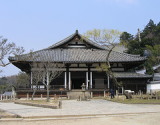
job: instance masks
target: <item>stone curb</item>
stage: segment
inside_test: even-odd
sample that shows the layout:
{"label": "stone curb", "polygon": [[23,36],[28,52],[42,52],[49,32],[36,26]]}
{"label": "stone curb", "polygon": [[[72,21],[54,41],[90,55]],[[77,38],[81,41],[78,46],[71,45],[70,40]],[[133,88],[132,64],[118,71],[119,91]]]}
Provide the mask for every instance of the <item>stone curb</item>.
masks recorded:
{"label": "stone curb", "polygon": [[75,117],[88,117],[103,116],[109,116],[124,115],[134,115],[139,114],[154,113],[160,113],[160,112],[136,112],[134,113],[115,113],[111,114],[113,113],[109,114],[88,114],[74,115],[59,115],[55,116],[57,115],[53,116],[37,116],[25,117],[21,117],[25,119],[30,119],[45,118],[60,118]]}
{"label": "stone curb", "polygon": [[58,109],[60,108],[59,105],[55,106],[48,105],[38,104],[31,103],[23,102],[13,102],[16,104],[26,105],[30,106],[41,107],[45,108]]}
{"label": "stone curb", "polygon": [[59,120],[74,119],[79,119],[94,118],[98,118],[110,116],[115,116],[130,115],[134,115],[145,114],[160,113],[160,112],[143,112],[139,113],[125,113],[109,114],[101,114],[85,115],[72,115],[56,116],[47,116],[35,117],[31,117],[15,118],[6,118],[0,119],[0,121],[5,121],[3,122],[8,121],[23,121],[21,120],[28,121],[38,121],[53,120]]}
{"label": "stone curb", "polygon": [[0,119],[3,118],[20,118],[20,116],[16,114],[8,112],[4,110],[0,109],[2,111],[6,114],[4,115],[0,115]]}

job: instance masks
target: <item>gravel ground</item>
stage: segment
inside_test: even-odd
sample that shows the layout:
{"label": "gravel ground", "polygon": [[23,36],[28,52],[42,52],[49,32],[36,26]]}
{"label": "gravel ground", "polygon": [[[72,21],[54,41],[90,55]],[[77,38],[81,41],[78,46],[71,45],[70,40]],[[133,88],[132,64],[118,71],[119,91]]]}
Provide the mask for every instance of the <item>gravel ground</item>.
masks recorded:
{"label": "gravel ground", "polygon": [[24,117],[42,117],[47,116],[45,117],[52,116],[64,116],[68,115],[72,116],[81,115],[88,115],[107,114],[120,114],[127,113],[131,114],[136,113],[155,112],[160,112],[160,105],[154,105],[136,104],[124,104],[112,102],[104,100],[97,100],[85,101],[67,100],[63,100],[62,103],[62,109],[53,109],[37,107],[22,105],[11,103],[0,103],[0,109],[6,110],[7,111],[18,115]]}

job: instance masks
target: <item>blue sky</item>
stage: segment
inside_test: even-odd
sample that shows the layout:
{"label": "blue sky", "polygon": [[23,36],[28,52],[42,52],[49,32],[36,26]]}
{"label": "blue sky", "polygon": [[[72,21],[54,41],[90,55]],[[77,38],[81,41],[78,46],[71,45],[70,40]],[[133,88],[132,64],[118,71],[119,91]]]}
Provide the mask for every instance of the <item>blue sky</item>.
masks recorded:
{"label": "blue sky", "polygon": [[[26,50],[27,53],[30,50],[37,50],[45,48],[66,37],[75,32],[76,28],[82,34],[89,30],[96,28],[101,29],[116,29],[122,31],[126,31],[132,34],[136,34],[139,27],[142,30],[151,18],[156,23],[160,22],[160,18],[159,14],[160,10],[160,0],[0,0],[0,36],[7,38],[9,42],[15,42],[17,46],[23,46]],[[1,76],[5,76],[17,74],[19,71],[18,69],[11,65],[6,67],[0,75]]]}

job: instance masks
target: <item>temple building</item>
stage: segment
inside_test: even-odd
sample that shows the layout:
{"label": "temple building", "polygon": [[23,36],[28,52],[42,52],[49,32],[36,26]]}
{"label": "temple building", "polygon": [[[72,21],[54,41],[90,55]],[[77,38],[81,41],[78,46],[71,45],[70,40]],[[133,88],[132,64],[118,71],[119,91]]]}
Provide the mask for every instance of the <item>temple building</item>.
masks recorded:
{"label": "temple building", "polygon": [[[86,91],[97,93],[105,90],[114,89],[119,89],[114,86],[112,78],[104,71],[100,71],[98,67],[105,63],[108,52],[107,48],[96,43],[89,39],[85,38],[80,34],[76,31],[75,33],[60,41],[54,44],[49,47],[32,53],[32,58],[27,58],[28,54],[21,55],[20,57],[9,57],[10,62],[17,67],[23,71],[30,75],[31,80],[31,84],[24,89],[22,88],[17,90],[17,92],[32,92],[33,86],[33,79],[32,75],[34,68],[30,65],[36,62],[38,64],[51,62],[49,63],[57,63],[64,66],[58,70],[62,70],[61,74],[50,82],[50,90],[51,94],[61,92],[65,93],[81,89],[82,84],[85,83]],[[139,74],[135,72],[135,67],[139,66],[145,62],[146,58],[141,56],[128,54],[114,51],[112,51],[109,57],[109,61],[111,65],[111,68],[114,74],[118,81],[123,83],[122,90],[131,90],[137,92],[140,90],[146,93],[146,86],[148,79],[151,79],[151,75]],[[38,93],[45,92],[45,87],[42,79],[41,84],[38,84],[39,88]],[[51,66],[49,70],[54,70]],[[48,77],[46,76],[43,78],[45,79]],[[24,59],[20,59],[21,56]]]}

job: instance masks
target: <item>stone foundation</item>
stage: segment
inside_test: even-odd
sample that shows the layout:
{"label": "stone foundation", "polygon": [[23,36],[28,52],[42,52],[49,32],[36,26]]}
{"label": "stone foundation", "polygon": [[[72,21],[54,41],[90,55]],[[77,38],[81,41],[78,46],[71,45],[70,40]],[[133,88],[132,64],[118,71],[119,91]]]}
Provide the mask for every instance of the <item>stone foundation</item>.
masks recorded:
{"label": "stone foundation", "polygon": [[91,96],[89,91],[83,91],[80,89],[81,90],[77,89],[79,90],[74,90],[67,92],[67,97],[68,95],[69,99],[78,99],[81,98],[79,97],[84,98],[84,96],[88,98],[92,97]]}

